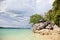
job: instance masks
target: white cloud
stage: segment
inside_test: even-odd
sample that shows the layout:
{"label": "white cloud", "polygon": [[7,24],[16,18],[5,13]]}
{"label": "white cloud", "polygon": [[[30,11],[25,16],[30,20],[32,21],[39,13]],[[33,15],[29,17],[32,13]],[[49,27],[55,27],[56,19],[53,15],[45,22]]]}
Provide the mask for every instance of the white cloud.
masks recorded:
{"label": "white cloud", "polygon": [[5,7],[0,7],[0,12],[5,12],[5,10],[6,12]]}
{"label": "white cloud", "polygon": [[4,0],[2,0],[4,1],[0,3],[0,12],[5,12],[7,7]]}
{"label": "white cloud", "polygon": [[11,12],[7,12],[5,13],[9,15],[7,16],[13,17],[13,18],[19,15],[16,14]]}
{"label": "white cloud", "polygon": [[29,25],[29,18],[33,13],[37,13],[41,14],[41,13],[45,12],[51,8],[52,6],[51,7],[52,0],[51,1],[49,0],[7,0],[3,2],[2,1],[0,8],[0,26],[8,27],[12,26],[10,27],[14,26],[12,27],[25,27]]}
{"label": "white cloud", "polygon": [[36,13],[44,15],[44,12],[46,12],[50,9],[52,8],[53,0],[36,0]]}
{"label": "white cloud", "polygon": [[51,4],[52,5],[54,1],[55,0],[49,0],[49,4]]}

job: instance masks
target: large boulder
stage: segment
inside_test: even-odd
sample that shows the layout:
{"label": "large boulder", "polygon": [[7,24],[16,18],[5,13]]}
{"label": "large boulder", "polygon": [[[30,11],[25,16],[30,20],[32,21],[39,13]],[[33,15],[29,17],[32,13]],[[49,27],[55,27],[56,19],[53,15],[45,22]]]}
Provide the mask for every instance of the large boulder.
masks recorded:
{"label": "large boulder", "polygon": [[60,28],[56,25],[54,25],[53,27],[54,29],[58,29]]}
{"label": "large boulder", "polygon": [[47,28],[45,27],[51,22],[43,22],[39,23],[33,25],[34,30],[39,30]]}
{"label": "large boulder", "polygon": [[45,29],[46,27],[50,22],[46,21],[48,22],[41,22],[33,25],[32,30],[34,32],[37,30]]}
{"label": "large boulder", "polygon": [[55,31],[59,34],[60,34],[60,28],[56,25],[53,26],[53,27]]}
{"label": "large boulder", "polygon": [[39,33],[43,35],[48,35],[51,34],[49,35],[57,33],[60,34],[60,28],[56,25],[48,21],[46,22],[41,22],[33,25],[32,30],[34,33]]}
{"label": "large boulder", "polygon": [[34,24],[32,28],[32,30],[37,30],[37,27],[39,27],[39,23],[35,24]]}
{"label": "large boulder", "polygon": [[39,27],[38,25],[37,30],[39,30],[44,29],[44,25],[45,27],[44,23],[39,23]]}
{"label": "large boulder", "polygon": [[53,30],[53,25],[49,24],[47,27],[46,25],[46,29]]}

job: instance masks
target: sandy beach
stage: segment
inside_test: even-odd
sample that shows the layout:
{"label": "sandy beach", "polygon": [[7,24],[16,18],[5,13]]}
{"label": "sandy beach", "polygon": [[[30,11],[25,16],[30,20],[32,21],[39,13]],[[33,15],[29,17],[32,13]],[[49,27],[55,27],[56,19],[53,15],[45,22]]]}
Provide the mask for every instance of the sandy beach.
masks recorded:
{"label": "sandy beach", "polygon": [[56,34],[58,35],[42,35],[35,33],[34,34],[32,37],[27,37],[29,38],[25,37],[15,36],[10,36],[8,37],[9,36],[3,37],[3,39],[1,40],[60,40],[60,35]]}
{"label": "sandy beach", "polygon": [[36,40],[60,40],[60,34],[52,35],[41,35],[37,33],[34,33],[35,39]]}

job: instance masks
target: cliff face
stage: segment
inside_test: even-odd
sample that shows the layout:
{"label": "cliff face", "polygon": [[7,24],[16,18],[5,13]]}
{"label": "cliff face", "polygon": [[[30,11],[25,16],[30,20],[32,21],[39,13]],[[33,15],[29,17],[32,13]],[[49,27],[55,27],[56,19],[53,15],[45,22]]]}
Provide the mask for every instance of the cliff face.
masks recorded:
{"label": "cliff face", "polygon": [[56,33],[60,34],[60,28],[56,25],[52,23],[47,21],[48,22],[41,22],[33,25],[32,30],[34,33],[38,33],[44,35],[55,34]]}

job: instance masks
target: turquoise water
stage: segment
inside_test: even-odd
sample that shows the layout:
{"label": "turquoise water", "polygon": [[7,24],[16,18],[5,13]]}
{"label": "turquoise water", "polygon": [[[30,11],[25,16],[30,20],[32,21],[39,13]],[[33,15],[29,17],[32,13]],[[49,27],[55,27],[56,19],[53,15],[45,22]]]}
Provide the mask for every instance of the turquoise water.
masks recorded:
{"label": "turquoise water", "polygon": [[33,36],[34,36],[31,30],[32,29],[0,29],[0,40],[34,40]]}

